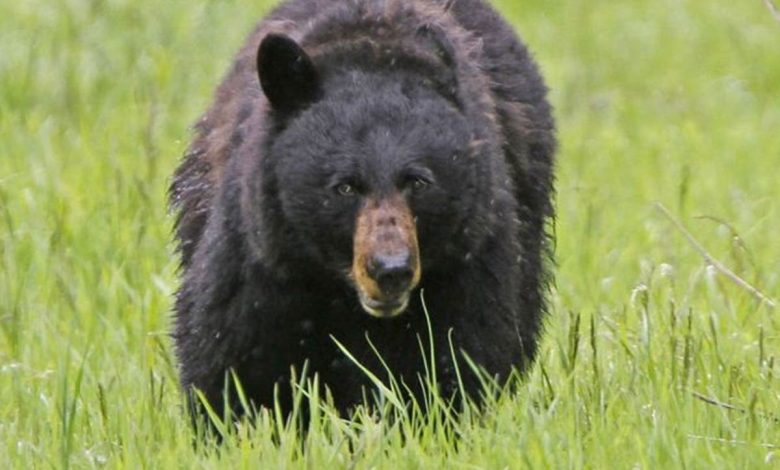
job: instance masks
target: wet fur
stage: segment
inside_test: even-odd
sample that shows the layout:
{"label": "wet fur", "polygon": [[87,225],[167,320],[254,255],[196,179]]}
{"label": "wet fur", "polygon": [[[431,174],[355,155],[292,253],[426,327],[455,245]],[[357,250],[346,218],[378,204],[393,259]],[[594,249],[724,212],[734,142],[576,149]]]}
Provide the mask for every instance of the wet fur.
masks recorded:
{"label": "wet fur", "polygon": [[[535,356],[543,316],[549,242],[544,229],[553,215],[551,200],[553,180],[554,126],[544,84],[526,49],[499,15],[481,0],[342,0],[294,0],[283,3],[256,27],[214,96],[214,102],[195,127],[195,137],[175,175],[170,193],[170,205],[177,215],[176,236],[182,259],[182,281],[175,304],[175,338],[183,388],[199,388],[219,413],[222,409],[226,373],[233,369],[255,406],[272,406],[274,385],[281,385],[279,397],[282,410],[290,410],[289,368],[301,369],[305,361],[329,388],[337,408],[344,412],[363,399],[367,378],[338,351],[330,336],[336,337],[365,365],[382,378],[385,370],[365,341],[368,336],[393,371],[419,395],[417,375],[422,369],[418,339],[428,345],[427,328],[417,293],[407,312],[395,319],[374,319],[361,310],[354,290],[342,275],[351,271],[351,255],[336,260],[302,235],[319,227],[290,224],[275,175],[280,163],[267,158],[290,117],[274,113],[257,83],[256,54],[261,40],[270,33],[285,34],[299,42],[326,74],[361,64],[362,72],[354,86],[366,90],[376,85],[373,76],[423,76],[467,118],[474,133],[467,154],[459,155],[450,172],[469,172],[471,183],[457,195],[462,209],[418,228],[422,274],[420,282],[431,316],[441,393],[452,396],[459,389],[447,345],[450,332],[455,345],[501,381],[529,365]],[[468,372],[463,378],[467,394],[479,395],[480,383]],[[354,218],[333,218],[333,224],[354,224]],[[351,240],[333,240],[341,248],[352,250]],[[285,161],[290,173],[310,171]]]}

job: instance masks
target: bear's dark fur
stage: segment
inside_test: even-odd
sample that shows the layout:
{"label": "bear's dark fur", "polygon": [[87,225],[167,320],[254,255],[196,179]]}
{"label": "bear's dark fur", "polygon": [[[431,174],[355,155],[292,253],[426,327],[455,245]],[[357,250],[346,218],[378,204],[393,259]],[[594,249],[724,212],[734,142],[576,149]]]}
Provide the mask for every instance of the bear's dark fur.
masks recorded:
{"label": "bear's dark fur", "polygon": [[[335,338],[378,378],[388,376],[372,345],[395,375],[419,398],[424,367],[420,344],[427,348],[430,339],[421,298],[430,313],[439,392],[448,397],[458,396],[459,388],[449,344],[460,358],[464,353],[500,383],[534,360],[543,313],[548,239],[545,228],[552,215],[554,124],[542,80],[530,55],[505,21],[482,0],[288,0],[275,9],[254,31],[218,90],[212,105],[196,126],[196,136],[173,179],[170,204],[177,214],[177,236],[183,264],[182,284],[177,296],[175,343],[185,390],[199,389],[219,414],[223,409],[226,377],[234,371],[254,406],[273,406],[276,385],[282,410],[290,411],[290,368],[302,369],[305,363],[331,391],[336,408],[345,413],[372,391],[369,379],[336,345]],[[458,362],[466,393],[478,398],[482,386],[463,360]],[[228,392],[227,403],[236,408],[235,397]]]}

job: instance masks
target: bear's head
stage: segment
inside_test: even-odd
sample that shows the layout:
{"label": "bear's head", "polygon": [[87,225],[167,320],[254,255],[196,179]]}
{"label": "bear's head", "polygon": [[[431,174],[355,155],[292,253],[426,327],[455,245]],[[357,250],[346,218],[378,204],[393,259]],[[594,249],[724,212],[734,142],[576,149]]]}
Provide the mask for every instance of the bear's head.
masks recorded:
{"label": "bear's head", "polygon": [[[269,34],[260,45],[257,64],[261,87],[270,105],[270,129],[253,184],[258,185],[256,201],[275,217],[278,228],[272,256],[296,258],[298,269],[325,269],[353,287],[363,309],[374,317],[393,317],[406,310],[410,297],[425,276],[444,275],[459,262],[467,262],[482,232],[489,231],[490,220],[476,208],[495,203],[495,196],[488,191],[491,164],[480,132],[466,115],[455,93],[454,73],[447,64],[370,41],[353,41],[342,47],[333,47],[328,54],[309,54],[289,36]],[[249,233],[259,233],[258,227],[250,227]],[[272,216],[265,214],[265,225]]]}

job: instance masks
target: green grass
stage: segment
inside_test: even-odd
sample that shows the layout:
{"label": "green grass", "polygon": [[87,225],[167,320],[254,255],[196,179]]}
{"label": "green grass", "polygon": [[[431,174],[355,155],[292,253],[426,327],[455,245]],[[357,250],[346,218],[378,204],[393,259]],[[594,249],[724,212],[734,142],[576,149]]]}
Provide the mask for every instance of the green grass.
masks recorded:
{"label": "green grass", "polygon": [[[211,93],[252,24],[270,5],[261,1],[27,0],[0,2],[0,467],[257,468],[777,468],[780,461],[780,310],[768,308],[708,265],[653,203],[662,202],[714,256],[770,297],[780,299],[780,53],[780,25],[761,2],[710,2],[694,0],[575,1],[507,0],[499,3],[530,44],[548,79],[560,129],[558,180],[557,273],[547,331],[539,361],[515,395],[503,397],[481,417],[467,416],[457,423],[458,441],[435,423],[357,421],[349,424],[326,413],[303,442],[284,428],[272,439],[276,425],[264,414],[253,431],[244,426],[219,449],[195,450],[179,391],[168,332],[176,262],[170,242],[171,220],[165,209],[165,189],[189,137],[188,127],[210,101]],[[417,438],[402,437],[414,425]],[[707,403],[695,394],[723,403]]]}

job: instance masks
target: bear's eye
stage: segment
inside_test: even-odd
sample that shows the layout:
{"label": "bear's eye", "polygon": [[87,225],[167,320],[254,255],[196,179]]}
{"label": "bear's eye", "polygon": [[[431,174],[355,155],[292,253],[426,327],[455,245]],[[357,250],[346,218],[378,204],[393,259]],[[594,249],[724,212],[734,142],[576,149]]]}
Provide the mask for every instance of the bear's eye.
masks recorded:
{"label": "bear's eye", "polygon": [[410,180],[409,186],[413,192],[418,193],[423,191],[429,187],[430,183],[431,182],[421,177],[415,177]]}
{"label": "bear's eye", "polygon": [[356,192],[355,187],[351,184],[347,183],[342,183],[336,186],[336,191],[339,195],[347,197],[355,196]]}

